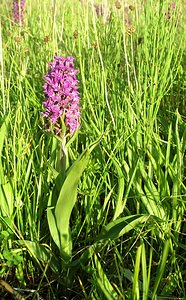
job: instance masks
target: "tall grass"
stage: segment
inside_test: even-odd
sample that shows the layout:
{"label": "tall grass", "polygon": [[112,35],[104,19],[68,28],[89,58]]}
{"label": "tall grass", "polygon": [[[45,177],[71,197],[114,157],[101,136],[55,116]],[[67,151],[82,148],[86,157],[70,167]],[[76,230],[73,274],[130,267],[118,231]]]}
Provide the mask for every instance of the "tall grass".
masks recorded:
{"label": "tall grass", "polygon": [[[121,1],[121,8],[117,9],[114,1],[104,2],[104,15],[97,16],[93,1],[26,1],[25,26],[21,27],[12,23],[11,1],[3,1],[0,5],[1,16],[0,45],[0,83],[1,87],[0,102],[0,205],[1,277],[13,287],[23,288],[22,293],[26,295],[26,288],[30,290],[31,296],[36,298],[38,294],[47,299],[185,299],[185,245],[184,241],[185,223],[185,158],[186,136],[184,96],[185,88],[184,70],[185,64],[184,36],[185,30],[183,10],[185,6],[184,1],[176,1],[176,8],[171,11],[171,3],[167,1],[135,1],[130,8]],[[57,140],[43,130],[41,117],[42,103],[44,99],[42,86],[48,69],[47,62],[52,61],[55,54],[76,57],[76,69],[79,69],[78,79],[81,98],[81,127],[77,136],[69,148],[69,163],[76,161],[81,153],[97,140],[102,139],[93,151],[87,167],[81,178],[78,189],[78,197],[73,209],[70,220],[72,243],[72,257],[69,263],[64,266],[58,249],[51,238],[47,218],[49,196],[56,183],[58,171],[55,167],[60,145]],[[168,21],[168,9],[171,15]],[[31,289],[37,292],[31,294]]]}

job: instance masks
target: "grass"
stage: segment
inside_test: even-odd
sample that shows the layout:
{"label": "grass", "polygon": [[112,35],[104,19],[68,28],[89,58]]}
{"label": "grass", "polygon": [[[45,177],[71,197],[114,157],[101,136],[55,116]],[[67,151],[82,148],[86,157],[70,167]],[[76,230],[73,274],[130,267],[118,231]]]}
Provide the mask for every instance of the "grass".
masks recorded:
{"label": "grass", "polygon": [[[105,9],[103,16],[97,16],[93,1],[30,1],[26,0],[25,27],[12,23],[12,1],[4,0],[0,4],[1,18],[0,41],[0,82],[1,86],[0,103],[0,235],[1,293],[5,300],[10,298],[4,282],[17,289],[19,293],[32,299],[38,299],[38,295],[46,299],[153,299],[185,299],[185,203],[186,199],[185,170],[186,129],[185,120],[185,21],[183,13],[185,5],[184,1],[176,1],[175,10],[171,10],[169,1],[135,1],[130,8],[121,1],[121,8],[117,9],[114,1],[104,1]],[[44,131],[41,118],[44,77],[48,70],[48,62],[53,60],[55,54],[65,56],[75,56],[75,66],[79,71],[78,76],[81,99],[81,128],[68,148],[69,164],[77,163],[80,155],[95,142],[100,140],[90,155],[88,164],[82,174],[78,186],[77,197],[72,205],[71,190],[68,186],[66,193],[58,180],[60,173],[56,165],[60,145],[59,141]],[[72,206],[66,226],[70,227],[72,247],[68,261],[64,262],[62,253],[53,240],[48,215],[50,214],[49,203],[52,191],[56,191],[55,202],[58,198],[61,189],[61,204],[57,217],[63,222],[67,212],[62,208]],[[71,183],[80,176],[79,171],[72,173]],[[170,21],[167,17],[169,8],[171,13]],[[84,157],[80,162],[84,169]]]}

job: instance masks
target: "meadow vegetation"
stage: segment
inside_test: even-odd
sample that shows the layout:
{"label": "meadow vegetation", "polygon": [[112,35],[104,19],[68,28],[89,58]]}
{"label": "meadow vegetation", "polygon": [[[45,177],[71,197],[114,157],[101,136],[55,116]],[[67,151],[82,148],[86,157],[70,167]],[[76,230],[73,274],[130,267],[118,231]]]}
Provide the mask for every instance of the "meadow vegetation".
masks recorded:
{"label": "meadow vegetation", "polygon": [[[5,300],[12,297],[6,287],[6,282],[25,299],[91,299],[100,300],[124,299],[141,300],[186,299],[185,285],[186,281],[186,226],[185,222],[186,190],[185,156],[186,142],[185,94],[186,90],[185,69],[186,65],[184,1],[117,1],[55,0],[25,0],[24,24],[14,22],[12,14],[12,0],[1,0],[0,7],[0,168],[0,293]],[[59,157],[61,141],[45,129],[42,115],[44,96],[43,88],[45,76],[49,69],[48,62],[53,61],[55,55],[75,58],[74,63],[77,74],[80,97],[81,125],[73,137],[67,137],[68,158],[65,171],[59,168]],[[54,209],[57,217],[57,228],[53,223]],[[56,236],[56,227],[61,238]]]}

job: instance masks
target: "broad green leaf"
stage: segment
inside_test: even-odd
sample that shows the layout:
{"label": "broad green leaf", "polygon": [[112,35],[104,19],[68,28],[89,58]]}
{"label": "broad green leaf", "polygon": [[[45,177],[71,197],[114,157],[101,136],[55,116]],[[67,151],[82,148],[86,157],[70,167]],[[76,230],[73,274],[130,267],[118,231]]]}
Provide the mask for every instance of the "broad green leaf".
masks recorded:
{"label": "broad green leaf", "polygon": [[22,246],[26,246],[31,255],[32,256],[43,264],[44,262],[48,264],[55,273],[58,273],[61,265],[60,262],[54,255],[47,245],[43,244],[39,244],[39,243],[27,240],[18,240],[20,241],[16,241],[16,243]]}
{"label": "broad green leaf", "polygon": [[[124,268],[123,271],[124,269],[124,274],[127,279],[132,283],[134,280],[134,275],[132,271],[128,269]],[[139,279],[138,282],[138,284],[141,291],[142,288],[142,283]]]}
{"label": "broad green leaf", "polygon": [[55,216],[54,220],[56,223],[56,227],[58,232],[60,247],[60,251],[63,258],[65,262],[69,262],[70,258],[71,258],[72,244],[70,231],[69,224],[71,213],[76,201],[77,195],[77,189],[79,182],[80,178],[88,163],[90,154],[95,147],[96,147],[100,140],[100,139],[96,142],[83,152],[83,153],[74,163],[69,170],[60,192],[55,209],[54,216]]}
{"label": "broad green leaf", "polygon": [[161,219],[164,219],[166,215],[162,205],[161,204],[159,191],[157,189],[155,185],[151,179],[148,175],[143,164],[143,162],[141,162],[139,166],[140,166],[140,171],[144,181],[144,188],[145,194],[144,194],[142,189],[141,186],[137,185],[136,186],[141,195],[141,198],[149,213],[158,217]]}
{"label": "broad green leaf", "polygon": [[55,207],[56,203],[55,198],[56,198],[54,192],[55,194],[55,190],[54,190],[50,192],[48,203],[47,212],[47,217],[50,233],[54,241],[60,250],[60,242],[59,235],[56,222],[55,213]]}
{"label": "broad green leaf", "polygon": [[113,219],[117,219],[118,216],[122,213],[124,208],[123,203],[123,196],[125,184],[124,180],[124,176],[121,168],[119,164],[119,162],[117,162],[117,160],[111,157],[111,158],[116,169],[118,174],[118,194],[116,204],[116,206]]}
{"label": "broad green leaf", "polygon": [[9,116],[7,116],[2,125],[0,129],[0,155],[1,157],[4,141],[4,140],[8,132],[7,127],[9,120]]}
{"label": "broad green leaf", "polygon": [[14,194],[11,182],[10,181],[4,184],[0,184],[0,209],[2,216],[10,216],[10,218],[13,214],[14,206]]}
{"label": "broad green leaf", "polygon": [[100,235],[101,236],[98,236],[97,240],[106,240],[110,239],[112,240],[120,237],[125,234],[134,229],[139,225],[148,222],[152,217],[153,216],[145,215],[131,215],[133,216],[129,216],[121,218],[120,218],[111,222],[107,225],[105,227]]}
{"label": "broad green leaf", "polygon": [[171,149],[172,135],[172,125],[171,123],[169,127],[168,138],[166,153],[165,166],[165,175],[166,175],[165,177],[167,181],[167,172],[170,162],[170,153]]}
{"label": "broad green leaf", "polygon": [[9,120],[9,116],[7,116],[2,125],[0,129],[0,184],[2,183],[3,185],[4,181],[4,174],[2,165],[2,161],[1,156],[2,158],[2,153],[5,137],[7,136],[8,132],[8,128],[7,128]]}
{"label": "broad green leaf", "polygon": [[11,218],[9,217],[4,217],[0,216],[0,224],[1,224],[7,228],[8,228],[8,231],[11,235],[12,233],[19,238],[19,236],[16,231],[15,228],[15,226]]}
{"label": "broad green leaf", "polygon": [[112,285],[109,280],[104,271],[102,268],[100,261],[98,259],[96,254],[94,254],[94,262],[97,273],[95,277],[94,275],[94,279],[96,282],[96,284],[100,289],[104,295],[105,299],[111,300],[118,299],[118,296]]}
{"label": "broad green leaf", "polygon": [[141,199],[144,206],[150,215],[154,215],[157,209],[156,204],[155,204],[153,199],[148,199],[148,198],[145,194],[142,188],[141,183],[140,185],[137,181],[135,184],[135,186],[137,191],[140,196],[140,200]]}
{"label": "broad green leaf", "polygon": [[133,286],[133,298],[131,299],[135,300],[139,300],[140,298],[139,283],[138,284],[139,280],[140,263],[141,257],[141,253],[142,245],[140,245],[137,250],[135,264],[134,269]]}
{"label": "broad green leaf", "polygon": [[148,293],[149,287],[148,283],[147,266],[147,255],[145,247],[145,243],[143,242],[142,241],[141,248],[142,246],[141,251],[141,262],[142,268],[143,284],[143,300],[147,300],[148,298]]}
{"label": "broad green leaf", "polygon": [[163,274],[164,274],[168,256],[171,243],[171,241],[172,240],[168,239],[164,242],[164,245],[163,252],[161,256],[160,265],[157,272],[155,281],[153,290],[152,299],[153,300],[155,300],[157,296],[157,291],[159,287]]}
{"label": "broad green leaf", "polygon": [[155,216],[145,215],[134,215],[125,217],[112,221],[106,225],[100,234],[96,239],[94,244],[90,246],[87,250],[85,250],[79,259],[71,263],[71,266],[75,267],[79,265],[80,263],[84,264],[86,261],[90,260],[93,254],[99,252],[102,248],[109,240],[113,240],[118,238],[132,230],[136,230],[139,225],[147,223],[147,222],[153,224],[158,222],[162,222],[160,219]]}

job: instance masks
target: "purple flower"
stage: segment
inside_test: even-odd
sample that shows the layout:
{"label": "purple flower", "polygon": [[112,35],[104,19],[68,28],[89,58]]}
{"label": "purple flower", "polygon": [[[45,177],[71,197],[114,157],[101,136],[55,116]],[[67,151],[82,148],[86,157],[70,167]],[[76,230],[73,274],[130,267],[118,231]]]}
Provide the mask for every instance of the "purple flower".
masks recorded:
{"label": "purple flower", "polygon": [[[172,13],[175,9],[176,4],[174,3],[176,2],[172,2],[171,7],[172,8],[168,10],[168,12],[167,19],[170,20],[171,16]],[[171,12],[171,11],[172,11],[172,12]]]}
{"label": "purple flower", "polygon": [[104,12],[105,10],[104,5],[96,4],[94,5],[95,9],[95,10],[97,17],[102,16],[103,17],[104,16]]}
{"label": "purple flower", "polygon": [[176,5],[175,2],[172,2],[171,6],[172,10],[174,10]]}
{"label": "purple flower", "polygon": [[106,9],[104,5],[98,4],[94,4],[94,8],[97,16],[98,18],[100,17],[105,18],[106,16],[106,22],[109,22],[110,18],[110,12],[108,11],[106,11]]}
{"label": "purple flower", "polygon": [[167,17],[169,21],[171,17],[171,15],[170,10],[169,12],[168,10],[168,14]]}
{"label": "purple flower", "polygon": [[64,134],[62,126],[62,122],[64,122],[66,128],[66,132],[72,134],[79,128],[80,124],[80,114],[79,101],[80,99],[77,85],[79,81],[75,78],[78,71],[74,69],[74,63],[73,65],[74,58],[70,56],[66,58],[55,56],[54,61],[49,63],[50,69],[48,73],[45,77],[45,83],[43,87],[45,96],[45,102],[43,102],[43,106],[45,107],[45,111],[41,113],[46,120],[46,126],[49,131],[50,124],[53,124],[55,134]]}
{"label": "purple flower", "polygon": [[13,0],[13,14],[14,22],[16,23],[20,23],[23,27],[24,25],[24,11],[25,1],[23,0]]}

